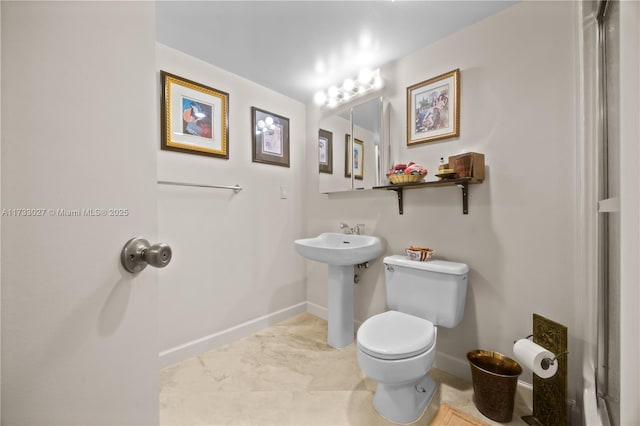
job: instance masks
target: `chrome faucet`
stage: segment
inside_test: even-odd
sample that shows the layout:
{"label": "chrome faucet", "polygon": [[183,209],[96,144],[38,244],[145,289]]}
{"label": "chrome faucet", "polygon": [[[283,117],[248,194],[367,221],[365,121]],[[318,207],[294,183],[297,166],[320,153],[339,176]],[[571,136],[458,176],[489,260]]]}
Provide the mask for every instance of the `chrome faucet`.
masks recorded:
{"label": "chrome faucet", "polygon": [[340,228],[341,232],[342,232],[345,234],[352,234],[353,232],[353,228],[349,228],[351,227],[346,223],[342,222],[339,224]]}
{"label": "chrome faucet", "polygon": [[349,234],[360,235],[360,233],[364,230],[365,224],[358,224],[354,227],[350,227],[347,223],[341,222],[340,225],[340,230],[345,234]]}

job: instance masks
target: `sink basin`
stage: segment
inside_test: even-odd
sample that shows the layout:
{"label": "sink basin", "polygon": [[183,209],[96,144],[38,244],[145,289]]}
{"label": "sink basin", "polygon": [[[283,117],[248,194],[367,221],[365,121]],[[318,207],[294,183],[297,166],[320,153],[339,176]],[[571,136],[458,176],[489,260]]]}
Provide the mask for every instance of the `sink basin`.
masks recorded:
{"label": "sink basin", "polygon": [[335,233],[323,233],[316,237],[312,238],[295,240],[294,242],[297,252],[305,258],[315,261],[340,266],[355,265],[373,260],[381,255],[383,250],[381,241],[378,237],[367,235],[358,235]]}
{"label": "sink basin", "polygon": [[324,233],[314,238],[294,240],[294,244],[297,252],[307,259],[328,264],[328,285],[327,318],[328,326],[327,343],[336,348],[343,348],[354,342],[354,266],[363,263],[370,261],[380,256],[383,252],[382,241],[376,236],[333,233]]}

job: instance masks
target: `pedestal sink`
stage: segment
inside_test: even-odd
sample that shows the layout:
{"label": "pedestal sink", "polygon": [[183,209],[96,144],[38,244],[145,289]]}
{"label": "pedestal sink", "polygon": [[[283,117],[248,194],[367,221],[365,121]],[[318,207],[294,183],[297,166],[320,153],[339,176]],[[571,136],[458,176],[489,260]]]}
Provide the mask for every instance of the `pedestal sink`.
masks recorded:
{"label": "pedestal sink", "polygon": [[376,236],[333,233],[324,233],[314,238],[294,240],[294,244],[297,252],[307,259],[328,264],[328,344],[337,348],[343,348],[354,342],[354,266],[374,259],[380,256],[383,250],[381,240]]}

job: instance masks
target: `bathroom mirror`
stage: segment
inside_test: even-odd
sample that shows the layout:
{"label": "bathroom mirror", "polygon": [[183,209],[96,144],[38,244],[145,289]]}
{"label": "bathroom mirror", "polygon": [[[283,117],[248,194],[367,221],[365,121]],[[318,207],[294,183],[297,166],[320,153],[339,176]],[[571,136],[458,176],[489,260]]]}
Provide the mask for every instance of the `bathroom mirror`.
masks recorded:
{"label": "bathroom mirror", "polygon": [[384,125],[384,102],[382,98],[376,98],[337,110],[322,117],[319,123],[318,140],[319,187],[320,193],[329,193],[365,189],[369,189],[382,184],[382,178],[386,169],[386,161],[388,148],[385,143],[384,133],[387,129]]}

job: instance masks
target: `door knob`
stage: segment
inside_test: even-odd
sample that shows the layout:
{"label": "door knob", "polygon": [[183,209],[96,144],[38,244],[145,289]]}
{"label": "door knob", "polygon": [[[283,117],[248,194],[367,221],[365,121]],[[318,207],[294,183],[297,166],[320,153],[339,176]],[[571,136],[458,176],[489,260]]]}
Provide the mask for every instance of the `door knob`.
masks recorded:
{"label": "door knob", "polygon": [[171,247],[165,243],[159,243],[152,245],[145,239],[140,237],[136,237],[129,240],[124,246],[121,253],[121,262],[123,266],[128,272],[135,273],[142,271],[148,265],[160,268],[164,267],[170,262],[172,255]]}

